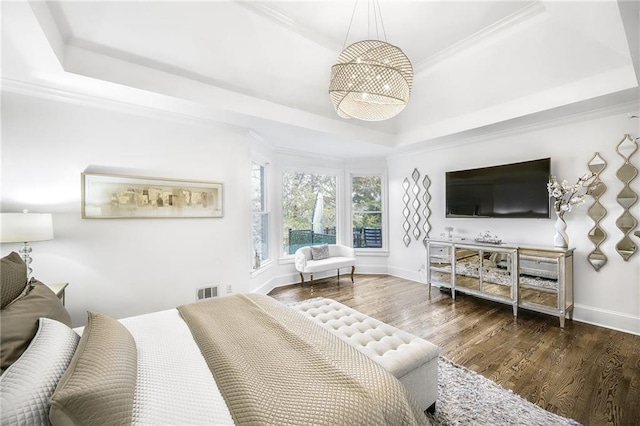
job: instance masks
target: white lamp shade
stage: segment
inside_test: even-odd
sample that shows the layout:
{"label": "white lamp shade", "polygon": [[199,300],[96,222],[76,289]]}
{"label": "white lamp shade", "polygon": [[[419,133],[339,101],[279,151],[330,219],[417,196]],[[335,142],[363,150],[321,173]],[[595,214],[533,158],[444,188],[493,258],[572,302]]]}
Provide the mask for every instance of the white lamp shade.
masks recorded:
{"label": "white lamp shade", "polygon": [[4,243],[19,242],[27,242],[53,240],[53,235],[52,214],[48,213],[0,213],[0,242]]}

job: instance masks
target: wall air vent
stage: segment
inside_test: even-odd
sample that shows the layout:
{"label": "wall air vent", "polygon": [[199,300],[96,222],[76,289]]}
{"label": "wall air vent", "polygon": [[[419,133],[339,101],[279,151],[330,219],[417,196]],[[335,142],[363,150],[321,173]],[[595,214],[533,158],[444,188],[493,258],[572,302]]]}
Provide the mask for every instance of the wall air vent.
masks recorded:
{"label": "wall air vent", "polygon": [[212,287],[207,287],[197,288],[196,291],[196,300],[199,301],[215,297],[219,296],[218,295],[218,286],[210,286]]}

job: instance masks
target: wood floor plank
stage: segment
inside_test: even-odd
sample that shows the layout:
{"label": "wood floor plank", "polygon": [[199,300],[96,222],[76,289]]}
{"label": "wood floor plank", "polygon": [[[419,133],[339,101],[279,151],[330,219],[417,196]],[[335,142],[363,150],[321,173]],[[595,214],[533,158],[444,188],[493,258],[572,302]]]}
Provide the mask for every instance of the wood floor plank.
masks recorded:
{"label": "wood floor plank", "polygon": [[339,285],[335,277],[315,281],[313,286],[291,285],[274,289],[269,295],[286,303],[317,297],[331,298],[373,317],[430,341],[440,346],[442,354],[453,361],[473,370],[511,390],[528,400],[550,411],[576,420],[585,425],[640,425],[640,337],[629,334],[568,320],[564,329],[559,328],[558,318],[521,309],[516,319],[510,306],[458,293],[454,302],[450,294],[433,287],[430,292],[427,285],[384,275],[355,275],[355,285],[347,278],[341,277]]}

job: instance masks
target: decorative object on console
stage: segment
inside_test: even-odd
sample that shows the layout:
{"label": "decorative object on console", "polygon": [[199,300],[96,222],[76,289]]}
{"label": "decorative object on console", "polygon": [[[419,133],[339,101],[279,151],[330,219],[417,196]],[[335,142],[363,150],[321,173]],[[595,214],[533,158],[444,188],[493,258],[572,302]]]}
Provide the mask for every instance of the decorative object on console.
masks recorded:
{"label": "decorative object on console", "polygon": [[409,233],[411,226],[409,220],[410,211],[409,206],[410,199],[409,192],[410,184],[408,178],[405,178],[402,185],[403,187],[404,193],[402,198],[404,205],[402,212],[405,219],[403,223],[403,227],[404,231],[403,242],[407,248],[411,242],[410,234]]}
{"label": "decorative object on console", "polygon": [[593,203],[587,210],[589,216],[595,223],[593,227],[588,234],[588,239],[596,246],[587,256],[588,261],[597,272],[607,263],[608,259],[606,255],[601,251],[600,246],[607,236],[605,230],[600,226],[600,222],[605,216],[607,212],[599,200],[602,195],[606,191],[607,187],[599,178],[601,172],[606,168],[607,164],[597,151],[588,164],[589,171],[595,174],[595,179],[588,189],[587,194],[591,195],[594,199]]}
{"label": "decorative object on console", "polygon": [[454,227],[448,226],[444,228],[446,232],[446,239],[450,241],[453,239],[453,235],[452,233],[454,229]]}
{"label": "decorative object on console", "polygon": [[29,280],[32,270],[30,266],[32,259],[29,254],[33,251],[28,242],[44,241],[53,239],[53,234],[52,215],[49,213],[29,213],[27,209],[21,213],[1,213],[0,242],[5,243],[13,243],[18,242],[23,243],[23,247],[19,251],[26,265],[27,271],[27,281]]}
{"label": "decorative object on console", "polygon": [[412,174],[412,178],[414,182],[412,189],[413,197],[412,207],[414,208],[414,212],[412,217],[414,226],[413,229],[413,235],[416,240],[418,240],[421,234],[421,231],[419,226],[421,219],[419,212],[420,205],[419,196],[420,188],[418,183],[420,175],[416,167]]}
{"label": "decorative object on console", "polygon": [[490,232],[486,230],[485,234],[479,233],[477,238],[475,238],[476,243],[477,242],[491,244],[499,245],[503,242],[502,241],[496,234],[492,236]]}
{"label": "decorative object on console", "polygon": [[638,247],[631,239],[629,235],[635,228],[639,222],[636,219],[630,212],[630,207],[636,203],[638,199],[638,195],[631,189],[630,182],[638,175],[638,169],[631,164],[630,158],[638,149],[637,139],[626,133],[624,137],[618,145],[616,149],[618,153],[624,160],[623,165],[617,170],[616,175],[623,184],[623,188],[618,194],[616,198],[618,203],[623,207],[623,212],[616,221],[616,226],[623,232],[624,236],[616,245],[616,250],[626,262],[636,252]]}
{"label": "decorative object on console", "polygon": [[[369,8],[373,5],[373,18],[376,30],[376,41],[368,35],[368,39],[356,42],[344,48],[335,65],[332,66],[329,93],[335,110],[339,117],[349,119],[353,118],[366,121],[381,121],[394,117],[404,109],[410,98],[413,81],[413,66],[401,49],[386,42],[386,34],[378,0],[370,0],[367,16],[370,22]],[[358,2],[356,0],[345,40],[346,45]],[[379,25],[383,32],[385,41],[381,41],[378,32]]]}
{"label": "decorative object on console", "polygon": [[594,180],[595,176],[593,173],[589,172],[579,178],[575,184],[571,185],[565,180],[559,183],[556,177],[552,175],[547,186],[549,196],[555,198],[554,207],[557,217],[555,225],[554,246],[564,248],[568,248],[568,235],[566,232],[566,223],[564,219],[564,214],[572,210],[573,206],[583,203],[587,189]]}
{"label": "decorative object on console", "polygon": [[424,190],[423,196],[424,206],[423,212],[424,220],[423,229],[425,234],[423,242],[426,244],[426,239],[429,238],[429,234],[431,230],[431,226],[429,222],[430,214],[431,216],[431,211],[428,205],[430,201],[431,197],[428,191],[431,184],[429,177],[425,173],[422,183]]}
{"label": "decorative object on console", "polygon": [[223,184],[218,182],[204,181],[192,181],[144,177],[103,174],[82,173],[82,218],[212,218],[223,217]]}

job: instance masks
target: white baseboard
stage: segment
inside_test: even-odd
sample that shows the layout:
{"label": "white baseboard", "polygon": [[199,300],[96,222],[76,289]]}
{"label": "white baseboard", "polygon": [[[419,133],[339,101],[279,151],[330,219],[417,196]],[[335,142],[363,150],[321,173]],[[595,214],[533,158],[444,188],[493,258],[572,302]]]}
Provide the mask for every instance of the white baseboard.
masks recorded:
{"label": "white baseboard", "polygon": [[361,274],[388,274],[388,267],[385,265],[357,265],[356,269],[356,273]]}
{"label": "white baseboard", "polygon": [[576,304],[574,307],[573,319],[578,322],[582,322],[615,330],[624,332],[636,335],[640,335],[640,317],[586,306]]}
{"label": "white baseboard", "polygon": [[[298,272],[292,272],[294,273],[285,274],[274,277],[268,281],[253,290],[252,293],[267,294],[275,288],[295,284],[300,283],[300,277]],[[387,274],[388,272],[387,267],[383,265],[357,265],[355,273],[358,274]],[[332,271],[328,271],[314,274],[314,280],[316,280],[336,276],[336,272]],[[341,280],[344,276],[349,277],[350,273],[347,269],[345,272],[341,272]],[[308,283],[308,273],[305,277],[305,283]]]}
{"label": "white baseboard", "polygon": [[388,267],[388,274],[392,276],[401,278],[420,283],[426,284],[426,275],[419,271],[400,268],[392,267]]}
{"label": "white baseboard", "polygon": [[[597,326],[611,329],[636,335],[640,335],[640,317],[591,307],[582,305],[574,305],[573,319],[578,322],[582,322]],[[388,267],[388,274],[394,276],[421,283],[426,283],[426,276],[418,271],[403,269],[402,268]]]}
{"label": "white baseboard", "polygon": [[266,295],[274,289],[278,287],[285,286],[301,282],[300,281],[299,275],[296,271],[296,273],[285,274],[274,277],[260,286],[254,289],[252,292]]}
{"label": "white baseboard", "polygon": [[[582,305],[574,305],[573,319],[578,322],[582,322],[593,325],[611,329],[636,335],[640,335],[640,317],[591,307]],[[416,282],[426,284],[426,276],[419,271],[393,267],[387,267],[379,265],[359,265],[355,271],[359,274],[386,274]],[[278,276],[273,278],[268,282],[254,290],[255,293],[267,294],[275,288],[292,284],[299,283],[299,275],[295,273]],[[328,272],[320,274],[316,274],[313,278],[318,279],[335,276],[335,272]]]}

